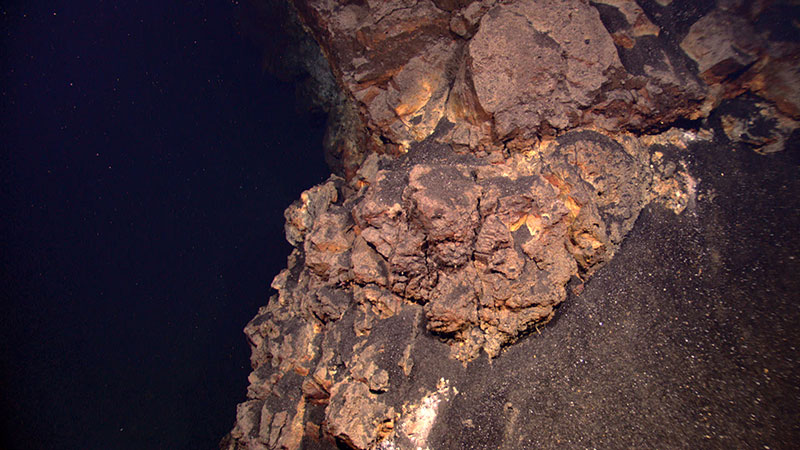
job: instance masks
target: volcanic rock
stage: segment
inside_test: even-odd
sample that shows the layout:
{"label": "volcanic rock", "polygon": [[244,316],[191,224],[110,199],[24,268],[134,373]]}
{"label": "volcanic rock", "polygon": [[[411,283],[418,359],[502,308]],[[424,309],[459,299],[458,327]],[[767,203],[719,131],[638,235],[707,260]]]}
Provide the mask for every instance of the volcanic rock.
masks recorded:
{"label": "volcanic rock", "polygon": [[[662,348],[685,351],[681,339],[714,314],[748,315],[748,296],[734,289],[731,305],[705,303],[722,297],[714,279],[726,276],[716,249],[718,228],[733,231],[719,216],[741,221],[746,214],[730,204],[720,211],[713,199],[733,190],[728,173],[743,174],[748,164],[766,167],[785,191],[799,179],[787,169],[748,159],[785,154],[797,141],[796,28],[764,29],[764,18],[789,7],[780,2],[758,6],[735,1],[689,3],[641,0],[446,1],[442,0],[357,1],[294,0],[300,19],[326,56],[350,113],[336,136],[363,136],[340,140],[343,174],[305,191],[286,211],[286,238],[294,248],[284,269],[271,283],[276,292],[244,330],[252,348],[249,398],[238,407],[235,427],[222,443],[224,449],[350,448],[354,449],[618,447],[693,446],[707,437],[708,447],[787,444],[785,432],[765,432],[763,441],[726,427],[724,419],[707,417],[689,390],[709,390],[689,373],[685,362],[660,354]],[[724,386],[734,363],[704,347],[697,353],[729,371],[713,375],[714,365],[690,366]],[[666,277],[652,281],[664,291],[649,291],[645,273],[702,279],[696,291],[677,293]],[[750,334],[731,330],[731,335],[708,333],[712,343],[754,357],[739,341]],[[781,326],[800,317],[784,296],[765,300],[786,313]],[[680,254],[671,256],[654,225],[664,226]],[[743,399],[733,394],[711,400],[716,415],[725,416],[723,398]],[[797,239],[783,232],[781,245],[798,250]],[[593,288],[595,277],[616,282],[611,288]],[[627,292],[626,270],[634,274],[629,284],[648,304]],[[639,259],[617,261],[629,246]],[[769,205],[796,205],[782,194]],[[777,376],[785,393],[792,371]],[[634,437],[633,428],[662,434]],[[623,395],[623,410],[614,405],[614,395]],[[636,234],[639,221],[649,225],[649,231]],[[687,420],[696,427],[675,432]],[[794,217],[784,210],[781,225]],[[734,257],[736,271],[747,263]],[[769,284],[784,295],[788,288]],[[757,404],[746,411],[764,412]]]}
{"label": "volcanic rock", "polygon": [[483,17],[478,31],[469,43],[469,54],[475,88],[480,104],[486,112],[493,114],[496,132],[500,138],[528,130],[536,130],[543,126],[563,129],[578,121],[580,110],[592,104],[594,95],[607,80],[606,73],[623,70],[611,37],[604,28],[597,11],[586,3],[577,0],[566,2],[551,1],[537,2],[518,2],[496,6]]}

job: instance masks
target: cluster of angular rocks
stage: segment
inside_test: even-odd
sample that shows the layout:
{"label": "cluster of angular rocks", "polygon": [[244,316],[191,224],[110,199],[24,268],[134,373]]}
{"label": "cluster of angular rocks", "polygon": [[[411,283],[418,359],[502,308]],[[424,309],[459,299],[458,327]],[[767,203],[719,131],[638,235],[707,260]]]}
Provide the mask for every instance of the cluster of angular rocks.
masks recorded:
{"label": "cluster of angular rocks", "polygon": [[[319,44],[348,103],[359,113],[360,127],[331,142],[347,170],[304,192],[286,211],[286,237],[295,248],[272,285],[277,292],[244,329],[253,350],[248,400],[238,406],[235,428],[222,442],[223,449],[368,448],[424,448],[440,404],[459,392],[440,368],[466,365],[483,352],[491,358],[553,317],[557,306],[611,258],[645,206],[656,201],[680,214],[695,201],[696,185],[684,152],[689,142],[712,139],[712,128],[763,153],[780,151],[800,120],[797,28],[791,21],[775,21],[788,6],[780,2],[721,0],[715,3],[659,0],[575,0],[505,1],[431,0],[365,1],[299,0],[292,2],[304,25]],[[749,105],[729,113],[719,106],[735,100]]]}

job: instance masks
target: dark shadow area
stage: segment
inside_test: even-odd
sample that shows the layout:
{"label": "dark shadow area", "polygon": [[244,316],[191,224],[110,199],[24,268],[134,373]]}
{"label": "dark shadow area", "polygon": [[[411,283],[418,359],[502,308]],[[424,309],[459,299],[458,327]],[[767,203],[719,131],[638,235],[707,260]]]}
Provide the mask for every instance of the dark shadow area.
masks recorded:
{"label": "dark shadow area", "polygon": [[294,86],[262,73],[260,52],[237,33],[235,3],[217,2],[56,2],[48,6],[2,6],[1,108],[3,217],[0,221],[3,311],[0,320],[0,447],[6,449],[212,449],[234,423],[236,401],[244,400],[250,353],[241,329],[267,299],[270,279],[284,266],[290,248],[283,238],[283,209],[305,189],[327,178],[321,147],[324,126],[317,117],[296,110]]}

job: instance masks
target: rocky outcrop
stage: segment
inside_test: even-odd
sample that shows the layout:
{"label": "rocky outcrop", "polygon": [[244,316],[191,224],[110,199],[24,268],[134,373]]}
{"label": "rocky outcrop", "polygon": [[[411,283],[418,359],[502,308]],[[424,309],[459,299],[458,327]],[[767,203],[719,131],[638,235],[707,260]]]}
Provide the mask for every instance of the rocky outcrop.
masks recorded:
{"label": "rocky outcrop", "polygon": [[[495,358],[503,347],[551,318],[555,309],[566,297],[569,280],[584,280],[611,258],[643,207],[652,200],[663,200],[680,212],[692,199],[692,178],[684,170],[663,162],[640,141],[630,136],[620,143],[591,130],[564,134],[538,153],[513,155],[493,162],[470,155],[455,155],[450,148],[429,140],[398,159],[372,154],[351,183],[337,176],[307,191],[286,212],[286,236],[295,247],[287,267],[271,284],[279,292],[245,329],[254,348],[250,395],[255,399],[241,405],[234,438],[255,448],[292,448],[304,440],[323,442],[327,435],[358,449],[404,438],[396,426],[419,412],[409,404],[423,399],[404,396],[417,382],[418,347],[435,346],[442,357],[465,364],[483,352]],[[431,396],[439,381],[418,386]],[[319,416],[309,437],[308,422]],[[691,140],[696,137],[690,133],[678,139]],[[673,137],[664,136],[653,141],[666,142]]]}
{"label": "rocky outcrop", "polygon": [[589,3],[584,1],[498,2],[491,1],[455,3],[446,7],[429,0],[405,2],[371,2],[342,4],[319,1],[303,2],[299,9],[328,56],[344,88],[360,106],[367,127],[388,152],[401,151],[431,135],[444,116],[457,125],[453,133],[442,140],[474,148],[515,139],[521,143],[587,124],[599,125],[608,130],[627,128],[639,130],[699,114],[706,87],[686,66],[688,58],[675,57],[676,46],[658,36],[659,28],[650,22],[642,10],[632,2]]}
{"label": "rocky outcrop", "polygon": [[238,407],[236,425],[222,446],[229,449],[326,448],[426,448],[440,408],[459,394],[455,384],[481,355],[496,359],[504,349],[549,321],[570,293],[577,295],[596,271],[610,262],[646,205],[659,205],[680,214],[697,204],[698,178],[692,175],[690,150],[714,139],[747,145],[763,153],[780,152],[797,128],[796,41],[760,30],[759,18],[773,10],[733,1],[688,6],[648,1],[446,1],[424,0],[337,2],[325,0],[296,0],[299,15],[326,55],[350,112],[338,136],[362,136],[335,141],[350,147],[337,153],[342,174],[308,190],[286,210],[286,238],[294,247],[287,266],[271,283],[276,293],[244,330],[253,349],[248,400]]}

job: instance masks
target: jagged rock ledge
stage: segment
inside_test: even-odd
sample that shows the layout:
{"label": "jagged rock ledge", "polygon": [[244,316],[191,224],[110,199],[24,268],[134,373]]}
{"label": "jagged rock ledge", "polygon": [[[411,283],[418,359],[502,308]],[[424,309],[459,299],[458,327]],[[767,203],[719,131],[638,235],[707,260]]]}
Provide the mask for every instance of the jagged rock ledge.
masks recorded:
{"label": "jagged rock ledge", "polygon": [[286,212],[286,237],[295,248],[285,268],[271,284],[277,292],[244,329],[253,349],[248,400],[238,407],[236,425],[221,447],[230,449],[325,448],[425,448],[439,405],[459,392],[450,380],[482,353],[497,358],[504,348],[551,319],[570,288],[577,294],[595,271],[611,260],[645,206],[655,202],[679,214],[696,203],[697,181],[689,164],[688,148],[714,137],[745,143],[760,153],[779,152],[796,129],[800,108],[796,59],[800,56],[796,25],[781,22],[766,29],[761,17],[773,15],[784,3],[722,1],[696,3],[641,0],[446,1],[440,0],[339,2],[296,0],[293,5],[328,59],[350,114],[328,141],[340,146],[340,175],[306,191]]}

